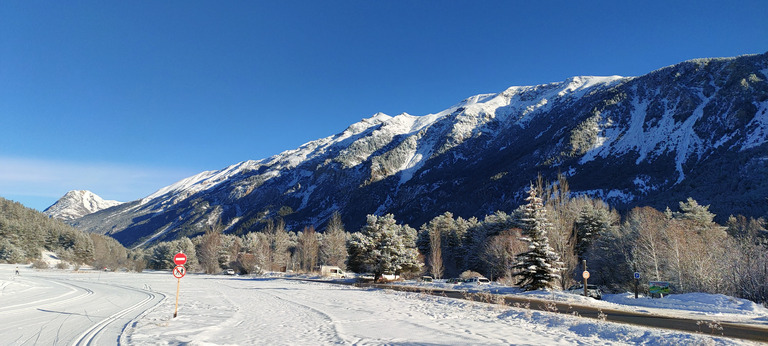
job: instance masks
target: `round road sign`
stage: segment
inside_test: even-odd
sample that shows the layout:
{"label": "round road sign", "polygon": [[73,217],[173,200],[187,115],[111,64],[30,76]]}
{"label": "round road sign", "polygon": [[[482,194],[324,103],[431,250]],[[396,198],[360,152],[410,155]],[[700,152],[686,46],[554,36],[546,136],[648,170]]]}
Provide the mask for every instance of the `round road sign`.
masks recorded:
{"label": "round road sign", "polygon": [[584,279],[588,279],[590,277],[590,273],[587,271],[583,271],[582,275]]}
{"label": "round road sign", "polygon": [[185,267],[184,267],[180,265],[178,266],[176,266],[173,270],[173,276],[179,279],[181,278],[185,275],[186,271]]}
{"label": "round road sign", "polygon": [[635,272],[634,274],[634,278],[637,279],[641,278],[640,277],[640,273],[639,272]]}
{"label": "round road sign", "polygon": [[181,253],[177,253],[174,257],[173,260],[175,264],[180,266],[185,264],[187,260],[187,256],[185,254]]}

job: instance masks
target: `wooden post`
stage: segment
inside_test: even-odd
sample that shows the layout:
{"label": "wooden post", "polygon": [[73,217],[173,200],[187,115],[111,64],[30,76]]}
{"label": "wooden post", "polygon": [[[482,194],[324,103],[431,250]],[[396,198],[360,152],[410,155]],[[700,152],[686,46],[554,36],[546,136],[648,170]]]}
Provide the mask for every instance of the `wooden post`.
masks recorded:
{"label": "wooden post", "polygon": [[177,316],[178,306],[179,294],[180,282],[180,278],[178,278],[177,285],[176,299],[174,315],[173,317],[176,318]]}
{"label": "wooden post", "polygon": [[[584,277],[584,296],[587,297],[587,279],[588,278]],[[583,260],[584,273],[585,272],[587,272],[587,267],[586,260]]]}

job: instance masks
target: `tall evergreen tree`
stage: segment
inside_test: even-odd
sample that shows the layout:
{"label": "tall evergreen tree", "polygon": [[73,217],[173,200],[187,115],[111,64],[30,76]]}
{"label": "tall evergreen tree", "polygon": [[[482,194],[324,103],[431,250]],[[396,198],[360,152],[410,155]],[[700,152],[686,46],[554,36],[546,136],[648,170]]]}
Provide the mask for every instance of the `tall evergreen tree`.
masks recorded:
{"label": "tall evergreen tree", "polygon": [[420,270],[421,264],[418,258],[418,252],[416,248],[416,231],[407,225],[397,225],[393,215],[388,214],[381,217],[369,215],[367,219],[367,223],[359,232],[354,234],[348,243],[349,256],[347,266],[351,270],[359,272],[373,272],[376,280],[386,273],[400,274]]}
{"label": "tall evergreen tree", "polygon": [[575,251],[580,260],[587,259],[585,256],[594,240],[598,238],[601,233],[609,231],[616,226],[617,220],[611,213],[607,206],[601,204],[595,205],[590,203],[584,206],[581,210],[578,217],[575,221],[573,226],[576,237],[576,246]]}
{"label": "tall evergreen tree", "polygon": [[517,284],[527,291],[552,287],[560,277],[559,273],[561,264],[558,256],[549,244],[547,233],[552,227],[551,223],[547,220],[546,209],[532,184],[529,190],[529,195],[526,199],[527,203],[524,208],[522,222],[522,240],[528,243],[528,251],[517,255],[517,262],[513,268],[517,273],[519,280]]}

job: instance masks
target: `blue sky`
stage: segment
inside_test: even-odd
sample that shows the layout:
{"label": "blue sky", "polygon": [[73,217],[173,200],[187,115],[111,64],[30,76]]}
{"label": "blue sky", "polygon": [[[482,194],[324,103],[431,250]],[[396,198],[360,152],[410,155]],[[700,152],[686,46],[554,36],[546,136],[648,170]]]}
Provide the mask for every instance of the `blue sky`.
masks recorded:
{"label": "blue sky", "polygon": [[182,178],[204,171],[219,169],[244,160],[265,158],[342,131],[349,125],[375,113],[423,115],[440,111],[474,94],[499,92],[513,85],[532,85],[558,81],[577,75],[639,75],[689,59],[762,53],[768,50],[768,1],[713,1],[414,1],[233,1],[225,2],[177,1],[0,1],[0,195],[42,211],[70,189],[87,189],[107,199],[126,201],[141,198]]}

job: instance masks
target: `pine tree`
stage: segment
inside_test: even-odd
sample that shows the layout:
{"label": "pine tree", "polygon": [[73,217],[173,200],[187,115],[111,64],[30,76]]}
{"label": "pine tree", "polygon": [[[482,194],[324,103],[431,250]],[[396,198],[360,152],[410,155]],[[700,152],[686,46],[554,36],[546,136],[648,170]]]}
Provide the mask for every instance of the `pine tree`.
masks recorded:
{"label": "pine tree", "polygon": [[601,233],[609,231],[613,228],[616,221],[606,206],[587,204],[582,209],[574,223],[574,231],[577,240],[576,245],[576,253],[580,259],[587,259],[585,256],[594,240],[598,238]]}
{"label": "pine tree", "polygon": [[373,272],[376,280],[386,273],[399,274],[418,271],[421,266],[416,248],[416,230],[406,225],[397,225],[393,215],[388,214],[381,217],[369,215],[367,219],[367,223],[359,232],[354,234],[348,243],[349,258],[347,264],[348,269],[359,272]]}
{"label": "pine tree", "polygon": [[517,255],[517,264],[513,267],[520,279],[517,284],[527,291],[552,287],[560,277],[559,273],[561,264],[557,255],[549,244],[547,233],[552,227],[551,223],[547,220],[546,212],[541,199],[537,196],[535,188],[531,185],[529,191],[528,203],[524,207],[522,222],[522,240],[528,243],[528,251]]}
{"label": "pine tree", "polygon": [[709,205],[704,206],[697,203],[697,201],[690,197],[688,197],[686,201],[679,202],[680,212],[671,212],[671,217],[678,219],[692,220],[704,225],[711,225],[715,216],[713,213],[709,212]]}

